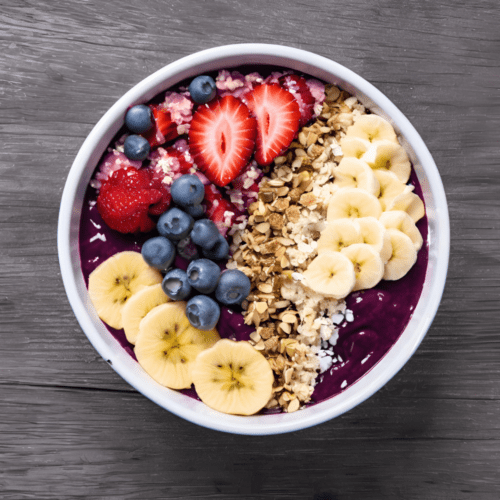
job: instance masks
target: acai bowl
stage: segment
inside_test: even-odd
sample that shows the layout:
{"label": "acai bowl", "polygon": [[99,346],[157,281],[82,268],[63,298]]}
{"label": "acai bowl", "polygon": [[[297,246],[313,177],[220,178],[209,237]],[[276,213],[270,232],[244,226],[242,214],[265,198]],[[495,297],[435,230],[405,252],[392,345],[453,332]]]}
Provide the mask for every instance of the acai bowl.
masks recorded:
{"label": "acai bowl", "polygon": [[[418,133],[396,107],[373,86],[343,66],[315,54],[293,48],[261,44],[242,44],[205,50],[172,63],[136,85],[105,114],[82,145],[68,176],[61,204],[58,233],[59,256],[65,289],[80,325],[98,352],[129,384],[162,407],[190,421],[212,429],[243,434],[273,434],[297,430],[329,420],[354,407],[378,390],[406,363],[424,337],[437,311],[445,282],[449,251],[449,223],[445,194],[435,163]],[[140,252],[145,241],[158,235],[154,226],[146,233],[123,234],[106,226],[96,208],[98,193],[115,167],[98,176],[109,153],[123,154],[123,137],[131,133],[123,126],[127,110],[138,104],[160,105],[168,92],[187,93],[189,82],[199,75],[209,75],[219,84],[217,100],[238,90],[238,74],[251,81],[250,90],[263,85],[280,86],[292,95],[301,89],[297,78],[290,83],[290,75],[305,79],[314,98],[312,115],[296,126],[291,142],[269,162],[254,144],[246,165],[227,185],[212,172],[205,189],[216,189],[239,210],[224,210],[222,220],[230,246],[230,258],[217,262],[222,269],[239,269],[251,280],[251,291],[243,304],[221,307],[216,336],[204,348],[240,344],[267,361],[264,404],[254,415],[231,414],[215,410],[200,400],[195,388],[168,389],[146,364],[137,362],[136,348],[121,328],[114,328],[100,320],[99,304],[92,300],[88,290],[90,274],[111,256],[124,252]],[[386,244],[396,230],[394,212],[405,212],[418,230],[403,230],[402,246],[412,240],[410,264],[405,276],[392,275],[387,265],[399,243]],[[401,177],[395,188],[377,171],[390,169],[375,135],[379,133],[386,148],[391,141],[402,156],[389,177]],[[151,146],[150,155],[162,148],[168,154],[174,147],[184,153],[190,146],[189,129],[180,127],[165,143]],[[362,262],[366,244],[377,247],[378,256],[367,272],[369,284],[356,282]],[[336,220],[350,220],[350,201],[359,198],[368,211],[353,217],[372,221],[369,229]],[[125,166],[138,170],[152,166],[170,178],[167,185],[174,181],[163,153],[154,162],[150,156],[142,163]],[[325,265],[343,269],[341,283],[323,282]],[[168,318],[174,317],[173,300],[159,306]],[[256,105],[238,95],[258,124]],[[158,286],[167,270],[157,271],[147,286]],[[206,219],[215,211],[206,198],[202,203]],[[377,123],[363,124],[361,117],[381,117]],[[182,173],[194,175],[199,171],[196,164]],[[198,108],[210,107],[210,103],[193,105],[192,118]],[[318,84],[323,85],[323,99],[317,95]],[[382,227],[383,237],[369,235]],[[171,266],[179,268],[189,264],[176,261]],[[309,101],[297,99],[300,109]],[[243,219],[223,216],[229,212]],[[198,378],[206,373],[198,366]],[[352,235],[346,245],[344,233]],[[150,218],[157,224],[157,213]],[[370,203],[375,199],[381,208]]]}

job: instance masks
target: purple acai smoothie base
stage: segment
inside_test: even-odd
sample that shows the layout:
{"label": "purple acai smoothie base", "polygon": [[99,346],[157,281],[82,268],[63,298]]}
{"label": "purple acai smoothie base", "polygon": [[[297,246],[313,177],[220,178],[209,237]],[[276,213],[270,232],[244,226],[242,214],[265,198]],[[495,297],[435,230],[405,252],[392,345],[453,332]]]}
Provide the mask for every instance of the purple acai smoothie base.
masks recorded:
{"label": "purple acai smoothie base", "polygon": [[[416,224],[422,236],[424,243],[418,254],[416,263],[402,279],[395,281],[382,281],[373,289],[351,293],[346,299],[346,309],[352,311],[353,321],[343,321],[339,326],[337,343],[333,348],[337,361],[325,373],[319,374],[310,405],[317,404],[342,392],[364,376],[373,366],[379,362],[397,341],[409,322],[421,295],[428,263],[428,221],[426,215]],[[96,205],[97,191],[89,185],[83,204],[80,223],[79,246],[82,273],[87,286],[90,273],[99,265],[114,254],[124,251],[140,251],[143,243],[148,239],[157,235],[156,231],[138,235],[124,235],[111,229],[103,222]],[[229,338],[235,340],[249,340],[249,336],[256,328],[245,325],[241,310],[234,310],[221,306],[221,315],[217,328],[221,338]],[[131,357],[136,360],[133,347],[127,340],[124,331],[114,329],[105,324],[106,328]],[[414,192],[423,200],[423,193],[413,168],[409,182],[415,187]],[[177,255],[175,266],[183,269],[187,268],[188,262]],[[197,399],[196,391],[192,388],[179,392]],[[277,410],[263,410],[263,413],[273,413]],[[269,68],[262,73],[270,73]],[[262,68],[250,68],[256,70]]]}
{"label": "purple acai smoothie base", "polygon": [[[428,260],[428,246],[427,241],[428,223],[426,216],[416,223],[425,243],[419,252],[416,263],[406,276],[396,281],[382,281],[373,289],[351,293],[346,299],[347,308],[353,312],[354,320],[350,322],[344,321],[339,327],[339,337],[334,350],[339,359],[330,369],[318,376],[318,382],[312,396],[312,405],[321,402],[343,391],[362,377],[385,355],[396,342],[407,325],[419,300],[424,283]],[[102,221],[95,203],[97,193],[90,186],[87,191],[82,210],[80,226],[79,246],[82,272],[87,286],[90,273],[100,264],[115,253],[128,250],[140,252],[142,244],[157,233],[148,233],[137,236],[121,234],[111,229]],[[221,337],[237,340],[248,340],[254,328],[244,324],[244,318],[239,311],[223,307],[217,328]],[[111,334],[127,352],[131,356],[136,360],[132,345],[128,343],[123,330],[117,330],[105,325]],[[415,187],[415,193],[423,199],[422,190],[415,173],[411,173],[410,181]],[[175,263],[176,267],[186,268],[188,262],[178,256]],[[191,397],[197,397],[194,389],[180,391]]]}

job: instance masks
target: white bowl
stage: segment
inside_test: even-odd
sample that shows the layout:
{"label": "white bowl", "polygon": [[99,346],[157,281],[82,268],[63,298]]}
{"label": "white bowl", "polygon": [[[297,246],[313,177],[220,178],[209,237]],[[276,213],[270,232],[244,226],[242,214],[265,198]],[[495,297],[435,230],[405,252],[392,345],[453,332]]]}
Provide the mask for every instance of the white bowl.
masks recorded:
{"label": "white bowl", "polygon": [[[298,430],[321,423],[338,416],[367,399],[391,379],[410,358],[426,334],[437,311],[445,284],[449,254],[449,219],[444,189],[436,166],[424,142],[409,121],[388,98],[361,77],[339,64],[310,52],[283,46],[263,44],[240,44],[212,48],[183,58],[166,66],[137,84],[111,107],[96,125],[83,144],[70,170],[61,201],[58,230],[58,249],[63,281],[70,303],[83,330],[97,351],[133,387],[159,405],[177,415],[202,426],[226,432],[255,435],[274,434]],[[159,93],[192,76],[219,69],[239,66],[244,64],[267,64],[291,68],[337,85],[354,95],[368,108],[389,120],[403,139],[403,144],[410,156],[423,190],[429,226],[429,256],[428,267],[421,297],[409,323],[394,346],[367,374],[336,396],[306,409],[290,414],[261,415],[246,417],[220,414],[200,402],[164,387],[153,381],[119,344],[99,319],[90,301],[80,266],[78,241],[80,217],[85,191],[97,163],[111,140],[123,124],[125,112],[129,106],[148,101]]]}

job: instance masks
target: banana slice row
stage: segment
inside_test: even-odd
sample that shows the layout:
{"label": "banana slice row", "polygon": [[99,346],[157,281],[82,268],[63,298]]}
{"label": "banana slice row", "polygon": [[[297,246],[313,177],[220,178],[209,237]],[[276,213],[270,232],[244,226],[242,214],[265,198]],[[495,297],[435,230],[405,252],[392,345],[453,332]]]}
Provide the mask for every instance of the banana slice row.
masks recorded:
{"label": "banana slice row", "polygon": [[89,276],[89,294],[100,318],[113,328],[123,329],[129,342],[134,345],[134,351],[140,365],[157,383],[172,389],[190,388],[193,383],[201,400],[210,407],[221,412],[242,415],[251,415],[261,410],[271,398],[274,379],[273,372],[267,359],[247,342],[235,342],[227,339],[221,340],[217,330],[205,331],[192,327],[185,313],[186,302],[171,302],[161,287],[162,276],[160,272],[148,266],[139,252],[126,251],[114,255],[98,266]]}
{"label": "banana slice row", "polygon": [[424,243],[416,224],[425,214],[424,202],[413,191],[413,186],[407,185],[411,171],[411,164],[405,151],[399,143],[391,123],[376,115],[363,115],[349,128],[341,142],[344,157],[334,171],[336,190],[330,200],[327,210],[327,226],[322,232],[318,241],[318,255],[309,265],[304,273],[305,283],[312,290],[337,299],[346,297],[350,292],[375,287],[380,280],[397,280],[404,276],[415,264],[418,252]]}

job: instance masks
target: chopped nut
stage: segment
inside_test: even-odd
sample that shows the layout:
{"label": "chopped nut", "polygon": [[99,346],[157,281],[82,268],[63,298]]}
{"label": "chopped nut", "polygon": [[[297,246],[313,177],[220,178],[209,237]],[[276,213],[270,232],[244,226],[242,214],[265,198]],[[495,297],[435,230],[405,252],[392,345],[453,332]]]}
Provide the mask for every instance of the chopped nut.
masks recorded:
{"label": "chopped nut", "polygon": [[270,229],[270,225],[268,222],[265,222],[261,223],[256,226],[255,225],[255,229],[261,233],[265,233]]}
{"label": "chopped nut", "polygon": [[283,216],[277,213],[271,213],[268,220],[270,225],[271,229],[281,230],[284,224],[284,221]]}

